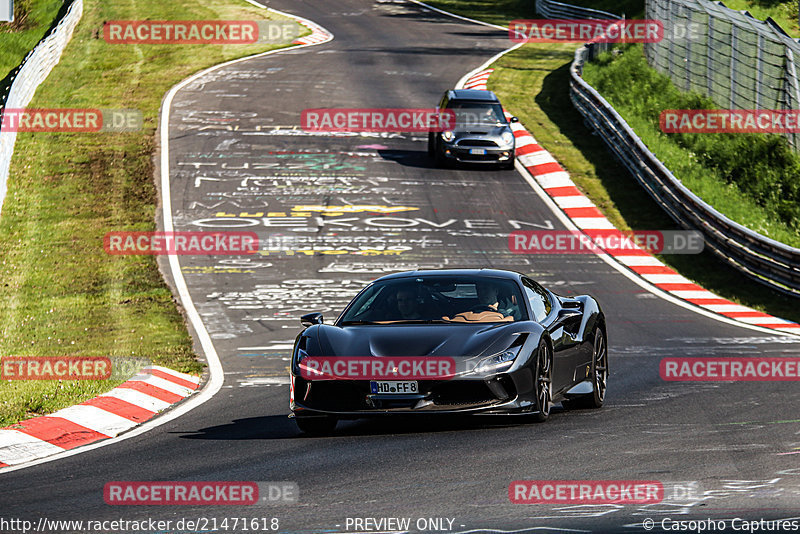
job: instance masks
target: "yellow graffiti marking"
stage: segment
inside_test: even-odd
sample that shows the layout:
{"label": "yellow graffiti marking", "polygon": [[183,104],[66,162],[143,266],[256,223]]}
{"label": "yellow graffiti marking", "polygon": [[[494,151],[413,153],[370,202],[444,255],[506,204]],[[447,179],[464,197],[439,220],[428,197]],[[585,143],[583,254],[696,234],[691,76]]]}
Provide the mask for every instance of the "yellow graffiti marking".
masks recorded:
{"label": "yellow graffiti marking", "polygon": [[407,211],[414,211],[420,209],[416,207],[402,206],[366,205],[348,205],[334,206],[312,205],[300,205],[292,208],[292,212],[317,212],[325,215],[336,216],[350,213],[373,212],[385,214],[402,212]]}

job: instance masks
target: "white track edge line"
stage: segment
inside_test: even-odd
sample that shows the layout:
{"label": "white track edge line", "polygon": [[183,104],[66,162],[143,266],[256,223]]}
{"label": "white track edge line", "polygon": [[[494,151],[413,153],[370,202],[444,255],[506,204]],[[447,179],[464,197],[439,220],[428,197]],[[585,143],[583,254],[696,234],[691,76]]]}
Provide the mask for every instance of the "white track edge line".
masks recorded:
{"label": "white track edge line", "polygon": [[[519,43],[505,50],[500,52],[488,60],[480,66],[465,74],[457,83],[455,87],[458,88],[462,88],[465,83],[474,75],[479,72],[488,68],[492,64],[504,55],[513,51],[521,47],[524,43]],[[417,0],[408,0],[412,2]]]}
{"label": "white track edge line", "polygon": [[485,22],[454,14],[429,5],[419,0],[406,0],[408,1],[425,7],[426,8],[444,15],[480,25],[497,29],[502,30],[508,32],[510,28]]}
{"label": "white track edge line", "polygon": [[[199,337],[209,364],[211,379],[200,391],[188,397],[175,408],[163,415],[157,415],[133,429],[116,437],[99,441],[19,465],[0,468],[0,475],[64,458],[116,443],[139,435],[173,420],[201,405],[212,398],[222,388],[224,377],[221,362],[211,339],[194,305],[181,272],[177,256],[169,256],[171,270],[182,303],[189,318]],[[236,59],[207,68],[180,82],[167,93],[162,104],[160,121],[162,146],[160,146],[161,154],[162,210],[164,217],[165,231],[172,231],[172,216],[166,209],[171,207],[171,199],[169,190],[168,153],[169,108],[176,93],[181,89],[198,78],[220,68],[244,61],[286,51],[292,51],[323,43],[310,43],[273,50]],[[291,19],[304,21],[317,27],[324,29],[319,25],[301,17],[262,6],[258,6]],[[333,34],[325,29],[330,38],[323,42],[330,42],[333,38]]]}

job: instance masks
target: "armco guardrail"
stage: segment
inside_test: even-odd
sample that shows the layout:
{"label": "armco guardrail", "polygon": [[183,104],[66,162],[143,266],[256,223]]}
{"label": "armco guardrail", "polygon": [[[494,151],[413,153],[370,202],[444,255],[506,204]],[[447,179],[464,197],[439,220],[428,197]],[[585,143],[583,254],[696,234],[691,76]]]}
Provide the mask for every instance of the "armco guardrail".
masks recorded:
{"label": "armco guardrail", "polygon": [[598,10],[556,2],[549,0],[536,0],[536,9],[538,13],[548,18],[555,19],[598,19],[602,20],[623,18],[618,15]]}
{"label": "armco guardrail", "polygon": [[[13,72],[10,85],[0,89],[4,91],[0,96],[0,109],[21,109],[27,107],[37,88],[46,78],[52,69],[59,61],[62,53],[82,15],[83,0],[73,0],[59,21],[40,41],[37,45],[25,58],[19,67]],[[3,131],[0,127],[0,213],[6,193],[8,173],[16,139],[16,131]]]}
{"label": "armco guardrail", "polygon": [[574,60],[571,66],[570,95],[573,104],[592,128],[598,132],[610,149],[629,170],[645,189],[682,228],[703,232],[707,247],[731,265],[759,282],[790,295],[800,297],[800,249],[791,247],[761,235],[727,218],[690,191],[660,162],[622,118],[597,91],[585,82],[582,77],[583,65],[592,52],[593,45],[585,45],[576,51]]}
{"label": "armco guardrail", "polygon": [[[549,0],[535,0],[536,11],[541,15],[550,19],[567,19],[612,20],[621,20],[625,17],[618,15],[603,11],[566,4]],[[607,51],[613,45],[610,43],[597,43],[595,47],[592,49],[593,53],[598,54]]]}

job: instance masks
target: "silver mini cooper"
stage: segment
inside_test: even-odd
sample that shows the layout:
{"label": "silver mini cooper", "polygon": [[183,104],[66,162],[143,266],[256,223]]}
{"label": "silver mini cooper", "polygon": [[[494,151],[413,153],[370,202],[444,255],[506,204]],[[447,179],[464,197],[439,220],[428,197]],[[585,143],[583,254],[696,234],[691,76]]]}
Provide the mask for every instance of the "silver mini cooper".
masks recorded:
{"label": "silver mini cooper", "polygon": [[439,110],[451,110],[455,115],[455,128],[429,133],[428,146],[428,154],[435,159],[437,166],[445,166],[458,162],[480,164],[493,164],[505,168],[513,168],[515,157],[515,139],[509,124],[519,121],[516,117],[506,118],[500,101],[493,92],[484,90],[461,89],[445,91],[438,107]]}

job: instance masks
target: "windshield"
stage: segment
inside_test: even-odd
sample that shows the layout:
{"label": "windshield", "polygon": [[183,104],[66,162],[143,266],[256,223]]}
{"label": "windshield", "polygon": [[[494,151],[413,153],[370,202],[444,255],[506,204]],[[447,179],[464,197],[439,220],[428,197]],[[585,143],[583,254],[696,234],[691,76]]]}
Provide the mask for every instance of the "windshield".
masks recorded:
{"label": "windshield", "polygon": [[488,323],[527,320],[527,315],[518,286],[513,280],[498,278],[481,278],[453,276],[421,276],[389,280],[375,283],[357,296],[340,320],[339,325],[356,324],[437,323]]}
{"label": "windshield", "polygon": [[483,126],[498,126],[507,124],[502,107],[499,103],[487,103],[465,102],[452,101],[448,104],[448,108],[454,111],[456,118],[456,127],[461,128],[478,125]]}

